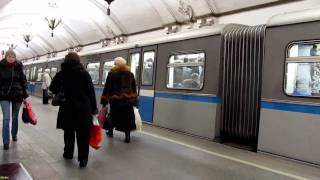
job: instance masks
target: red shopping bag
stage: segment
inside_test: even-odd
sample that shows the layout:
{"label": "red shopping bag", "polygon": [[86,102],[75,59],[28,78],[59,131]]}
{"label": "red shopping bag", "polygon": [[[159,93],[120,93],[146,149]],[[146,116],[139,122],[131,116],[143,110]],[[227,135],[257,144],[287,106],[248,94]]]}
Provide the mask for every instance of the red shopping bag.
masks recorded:
{"label": "red shopping bag", "polygon": [[30,104],[26,99],[24,102],[23,114],[23,118],[26,120],[23,120],[29,122],[33,125],[36,125],[37,123],[37,119],[34,112],[33,112],[32,108]]}
{"label": "red shopping bag", "polygon": [[101,128],[97,119],[93,120],[93,126],[90,130],[90,138],[89,143],[91,147],[95,149],[99,149],[101,145],[102,141],[102,128]]}
{"label": "red shopping bag", "polygon": [[102,126],[106,120],[106,117],[108,113],[108,108],[107,107],[103,107],[99,112],[97,118],[99,122],[100,126]]}

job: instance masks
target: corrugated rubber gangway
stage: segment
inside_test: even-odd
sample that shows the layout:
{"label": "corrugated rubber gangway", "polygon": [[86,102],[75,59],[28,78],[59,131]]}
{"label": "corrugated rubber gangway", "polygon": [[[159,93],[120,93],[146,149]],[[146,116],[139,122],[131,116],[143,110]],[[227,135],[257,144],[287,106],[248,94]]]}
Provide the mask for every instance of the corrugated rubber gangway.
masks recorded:
{"label": "corrugated rubber gangway", "polygon": [[260,110],[261,82],[262,67],[264,50],[265,26],[261,25],[262,26],[242,27],[224,33],[223,81],[223,89],[222,94],[223,100],[222,104],[221,129],[221,138],[222,142],[229,142],[247,145],[256,150],[257,145]]}

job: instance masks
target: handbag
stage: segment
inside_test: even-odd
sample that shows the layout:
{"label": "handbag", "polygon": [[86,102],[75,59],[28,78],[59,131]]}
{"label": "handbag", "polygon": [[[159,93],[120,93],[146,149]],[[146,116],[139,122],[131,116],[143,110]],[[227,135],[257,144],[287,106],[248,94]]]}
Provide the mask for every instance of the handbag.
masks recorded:
{"label": "handbag", "polygon": [[51,99],[53,96],[52,92],[48,90],[46,92],[46,97],[49,99]]}
{"label": "handbag", "polygon": [[44,96],[45,98],[50,99],[51,97],[49,93],[49,90],[45,90],[44,92]]}
{"label": "handbag", "polygon": [[93,126],[90,130],[90,136],[89,143],[91,147],[95,149],[99,149],[101,145],[102,141],[102,129],[99,124],[98,120],[95,118],[93,118]]}
{"label": "handbag", "polygon": [[66,99],[64,94],[63,92],[59,92],[53,96],[51,103],[53,106],[60,106],[65,103]]}
{"label": "handbag", "polygon": [[104,126],[103,125],[107,118],[106,119],[108,112],[108,108],[107,107],[103,107],[103,109],[102,107],[98,114],[97,118],[99,122],[100,126]]}
{"label": "handbag", "polygon": [[134,113],[135,119],[136,130],[141,131],[142,129],[142,120],[140,115],[139,110],[137,107],[133,106]]}
{"label": "handbag", "polygon": [[104,121],[103,125],[103,129],[105,130],[109,130],[114,128],[114,125],[112,120],[110,114],[108,114],[105,121]]}
{"label": "handbag", "polygon": [[64,104],[66,100],[64,92],[63,83],[62,79],[58,79],[56,80],[60,82],[59,85],[60,85],[58,89],[59,90],[52,98],[51,104],[54,106],[60,106]]}
{"label": "handbag", "polygon": [[23,108],[22,117],[22,121],[27,124],[28,123],[30,122],[27,110],[25,106]]}

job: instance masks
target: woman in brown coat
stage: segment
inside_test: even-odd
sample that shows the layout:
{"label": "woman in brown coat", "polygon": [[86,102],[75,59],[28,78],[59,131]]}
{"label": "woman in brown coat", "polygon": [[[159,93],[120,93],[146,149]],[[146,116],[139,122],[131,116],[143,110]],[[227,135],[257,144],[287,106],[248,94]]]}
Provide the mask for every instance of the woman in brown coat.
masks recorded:
{"label": "woman in brown coat", "polygon": [[[110,102],[110,117],[114,127],[120,131],[125,132],[125,142],[130,143],[130,131],[136,129],[135,122],[135,118],[134,114],[133,107],[137,105],[137,98],[136,83],[134,77],[129,68],[126,64],[126,60],[121,57],[117,57],[114,62],[114,66],[108,74],[103,92],[101,99],[101,104],[105,107]],[[107,133],[111,138],[113,135],[113,127],[109,127],[109,132]]]}

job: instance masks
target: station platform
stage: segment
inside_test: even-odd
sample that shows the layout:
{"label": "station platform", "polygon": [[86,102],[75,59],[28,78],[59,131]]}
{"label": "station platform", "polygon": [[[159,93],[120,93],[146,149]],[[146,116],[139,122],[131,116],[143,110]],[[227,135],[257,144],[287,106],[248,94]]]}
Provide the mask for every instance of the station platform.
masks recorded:
{"label": "station platform", "polygon": [[[98,150],[90,148],[90,152],[88,164],[85,169],[79,169],[77,159],[77,152],[75,151],[74,160],[64,160],[62,156],[64,144],[63,141],[63,130],[56,130],[56,121],[58,108],[50,105],[42,105],[40,98],[32,97],[29,100],[38,118],[38,123],[35,127],[30,124],[24,124],[20,118],[19,125],[18,141],[10,143],[10,149],[5,151],[0,144],[0,164],[13,163],[21,163],[33,179],[46,180],[58,180],[62,179],[75,180],[81,179],[85,180],[89,179],[100,180],[106,179],[111,180],[207,180],[215,179],[220,180],[263,180],[316,179],[320,179],[320,169],[319,167],[261,153],[256,153],[234,148],[196,137],[189,136],[164,129],[144,124],[142,132],[132,132],[131,143],[124,143],[124,134],[116,131],[113,138],[106,137],[104,132],[104,138],[102,147]],[[4,170],[0,168],[0,177],[5,174]],[[2,111],[0,116],[2,120]]]}

